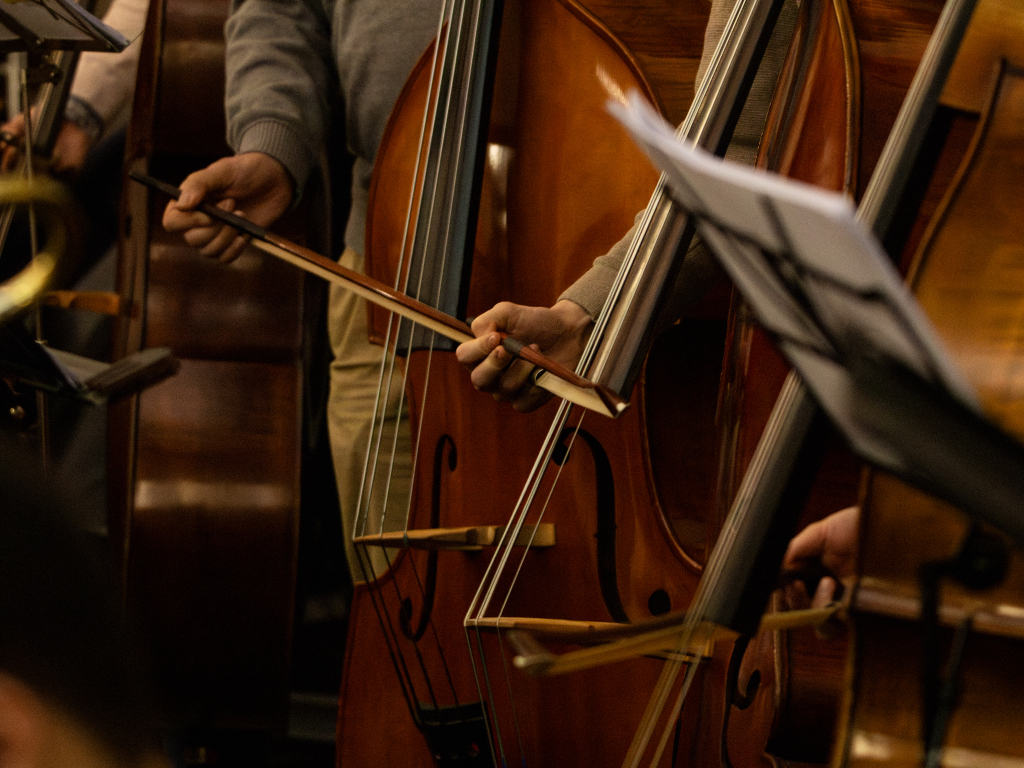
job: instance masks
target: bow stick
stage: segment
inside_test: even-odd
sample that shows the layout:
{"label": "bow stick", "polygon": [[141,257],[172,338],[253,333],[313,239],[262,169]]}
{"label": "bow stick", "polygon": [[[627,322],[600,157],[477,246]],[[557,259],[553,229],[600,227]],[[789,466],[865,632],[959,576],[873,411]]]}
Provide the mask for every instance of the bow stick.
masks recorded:
{"label": "bow stick", "polygon": [[[583,628],[574,633],[571,625],[563,629],[538,627],[536,632],[519,629],[515,618],[506,618],[502,621],[511,628],[506,637],[517,653],[513,661],[516,667],[536,676],[565,674],[608,664],[643,655],[698,657],[710,655],[710,648],[718,639],[735,639],[739,633],[727,627],[703,621],[687,626],[685,611],[672,614],[629,625],[613,624]],[[788,630],[808,626],[820,627],[845,621],[846,605],[835,602],[821,608],[799,609],[764,614],[758,628],[757,633]],[[591,646],[557,655],[549,651],[533,635],[542,634],[556,642],[585,644]],[[685,644],[681,649],[680,642],[685,640]]]}
{"label": "bow stick", "polygon": [[[318,276],[341,285],[367,300],[426,327],[459,344],[475,338],[468,324],[397,291],[374,279],[344,267],[332,260],[272,233],[246,219],[204,202],[198,206],[201,211],[251,237],[253,245],[263,251]],[[611,391],[580,376],[506,334],[501,334],[503,347],[511,354],[532,364],[543,372],[533,378],[536,385],[571,402],[616,419],[629,405]],[[132,171],[128,174],[132,179],[177,200],[180,196],[180,189],[148,175]]]}

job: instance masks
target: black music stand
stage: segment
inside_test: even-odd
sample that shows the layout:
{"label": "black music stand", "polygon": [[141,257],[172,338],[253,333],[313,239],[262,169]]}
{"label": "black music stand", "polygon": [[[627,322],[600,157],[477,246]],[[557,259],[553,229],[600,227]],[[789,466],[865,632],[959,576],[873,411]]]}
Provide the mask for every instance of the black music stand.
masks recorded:
{"label": "black music stand", "polygon": [[[110,364],[51,348],[33,339],[17,322],[0,328],[0,373],[34,389],[98,403],[132,394],[173,374],[179,363],[168,348],[146,350]],[[49,53],[89,51],[120,52],[130,44],[130,40],[71,0],[23,0],[16,3],[0,2],[0,54],[28,51],[29,66],[41,69],[39,80],[50,81],[67,76]]]}
{"label": "black music stand", "polygon": [[94,404],[117,400],[152,385],[177,372],[180,362],[168,347],[149,348],[128,356],[111,364],[52,348],[32,338],[23,325],[13,322],[0,327],[0,375],[8,377],[32,389],[68,397]]}
{"label": "black music stand", "polygon": [[126,37],[91,14],[72,0],[23,0],[16,3],[0,3],[0,54],[26,50],[35,53],[46,53],[57,50],[117,52],[123,50],[130,42]]}
{"label": "black music stand", "polygon": [[666,176],[673,198],[692,216],[701,235],[822,408],[861,458],[999,528],[1024,545],[1024,445],[984,417],[973,389],[945,353],[942,343],[872,233],[856,217],[853,202],[844,196],[717,158],[677,139],[671,127],[634,93],[627,106],[615,103],[609,107]]}

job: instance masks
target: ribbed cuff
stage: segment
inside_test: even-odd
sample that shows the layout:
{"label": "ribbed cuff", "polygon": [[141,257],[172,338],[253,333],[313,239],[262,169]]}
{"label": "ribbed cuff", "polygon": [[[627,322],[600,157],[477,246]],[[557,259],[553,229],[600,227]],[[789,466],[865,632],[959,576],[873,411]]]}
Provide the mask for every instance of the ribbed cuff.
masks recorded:
{"label": "ribbed cuff", "polygon": [[307,149],[302,137],[298,135],[286,124],[275,121],[265,121],[254,124],[245,130],[235,150],[237,155],[247,152],[261,152],[270,156],[282,163],[295,182],[295,196],[297,201],[307,180],[313,164],[314,158]]}
{"label": "ribbed cuff", "polygon": [[64,118],[85,132],[91,143],[95,143],[103,132],[105,126],[102,118],[89,104],[77,96],[71,95],[66,102]]}
{"label": "ribbed cuff", "polygon": [[605,264],[595,263],[593,267],[571,286],[559,296],[559,300],[569,300],[581,306],[592,319],[596,319],[600,313],[606,301],[617,274],[617,269]]}
{"label": "ribbed cuff", "polygon": [[633,227],[605,254],[597,258],[590,269],[585,273],[572,285],[561,294],[559,300],[567,299],[579,305],[595,320],[603,308],[636,232],[637,226],[644,212],[640,211],[635,217]]}

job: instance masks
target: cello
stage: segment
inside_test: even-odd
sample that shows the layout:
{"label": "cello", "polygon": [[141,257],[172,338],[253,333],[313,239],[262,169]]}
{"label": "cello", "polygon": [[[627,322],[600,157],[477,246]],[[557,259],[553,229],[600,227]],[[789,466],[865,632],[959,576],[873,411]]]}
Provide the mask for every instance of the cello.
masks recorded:
{"label": "cello", "polygon": [[[769,115],[759,163],[784,175],[848,194],[859,200],[865,194],[911,80],[939,14],[941,3],[881,7],[874,3],[852,2],[845,4],[824,3],[816,12],[809,3],[800,12],[819,25],[802,34],[805,55],[790,60],[780,79],[780,89]],[[767,751],[777,757],[824,763],[833,745],[844,688],[843,671],[848,653],[845,630],[824,641],[811,627],[757,635],[724,694],[745,702],[743,710],[722,704],[726,712],[723,754],[732,754],[737,761],[757,761],[757,754],[743,755],[751,722],[764,721],[757,709],[767,707],[775,713]],[[724,474],[734,488],[739,479],[737,470],[748,465],[767,413],[755,409],[771,402],[787,371],[781,356],[746,313],[739,313],[733,333],[731,363],[727,363],[732,419],[738,424],[731,461]],[[854,502],[862,473],[860,460],[834,436],[797,528]],[[847,131],[840,163],[826,142],[836,142],[835,133],[821,131],[826,123]],[[934,200],[904,217],[919,228],[934,204]],[[831,121],[820,120],[822,105],[833,103],[839,108]],[[845,88],[835,87],[835,71],[846,70]],[[822,63],[830,52],[834,59],[847,59],[844,67]],[[759,691],[751,702],[741,692]],[[849,101],[844,105],[835,101],[842,94]],[[916,191],[905,196],[916,202]]]}
{"label": "cello", "polygon": [[[1016,704],[1022,675],[1019,657],[1021,582],[1020,532],[987,516],[984,504],[966,514],[951,503],[955,496],[932,496],[882,472],[871,473],[862,502],[857,582],[851,600],[853,635],[842,735],[834,756],[838,765],[1014,764],[1024,753]],[[1019,280],[1013,262],[1022,234],[1010,201],[1019,193],[1021,153],[1021,14],[1013,4],[981,0],[976,6],[948,79],[944,82],[933,130],[941,158],[935,174],[952,178],[920,240],[908,249],[913,256],[909,283],[953,359],[977,393],[984,417],[1019,442],[1022,428],[1016,415],[1019,399],[1012,386],[1019,322],[1011,308],[1019,299]],[[890,655],[895,649],[915,662],[895,669],[881,653],[882,643]],[[902,547],[899,561],[891,560],[895,547]]]}
{"label": "cello", "polygon": [[[656,604],[655,602],[648,600],[648,610],[652,610]],[[401,538],[405,539],[409,539],[409,532],[401,533]],[[444,448],[447,448],[447,444],[441,442],[437,443]],[[451,466],[448,468],[453,469],[455,466]],[[669,604],[671,604],[671,597],[669,600]],[[654,595],[654,592],[648,594]],[[450,383],[448,386],[452,386]],[[451,463],[454,464],[454,462]]]}
{"label": "cello", "polygon": [[[559,221],[565,246],[576,260],[575,266],[554,259],[550,268],[565,270],[559,279],[531,276],[515,256],[527,252],[544,230],[524,208],[544,188],[527,186],[534,175],[525,164],[530,152],[581,141],[565,126],[610,127],[599,108],[605,94],[594,77],[594,56],[619,81],[636,80],[636,75],[605,53],[612,37],[579,7],[559,2],[506,8],[496,84],[517,86],[520,99],[496,98],[491,121],[487,176],[481,195],[483,211],[496,211],[491,228],[477,227],[478,256],[492,240],[500,248],[507,237],[509,257],[494,266],[474,267],[467,311],[488,306],[499,296],[516,295],[551,301],[555,290],[585,268],[594,254],[628,228],[631,205],[623,205],[620,190],[601,213],[584,211],[588,206],[575,204],[580,213],[562,213],[572,199],[537,214],[538,219]],[[389,759],[387,749],[400,750],[421,742],[412,725],[424,723],[429,693],[411,693],[409,707],[390,681],[395,672],[380,665],[381,632],[368,601],[378,598],[382,616],[390,616],[402,635],[443,633],[446,652],[463,644],[461,617],[487,563],[478,546],[466,546],[466,551],[431,553],[409,549],[396,557],[389,570],[356,595],[346,661],[346,673],[339,724],[339,758],[343,764]],[[530,554],[530,568],[537,583],[560,584],[576,604],[553,605],[542,589],[524,590],[518,607],[527,615],[559,615],[582,619],[612,615],[604,594],[614,595],[615,610],[642,615],[685,601],[685,575],[673,585],[651,571],[647,584],[633,584],[616,573],[614,552],[632,552],[633,542],[647,539],[651,560],[678,570],[684,560],[659,528],[640,525],[627,510],[635,503],[652,504],[641,453],[628,454],[622,479],[612,475],[604,437],[597,438],[584,453],[581,442],[564,471],[580,478],[575,485],[587,495],[578,502],[574,490],[560,485],[554,547]],[[505,413],[473,391],[449,353],[434,352],[429,380],[423,372],[429,350],[410,352],[408,360],[413,391],[410,423],[437,460],[423,462],[434,474],[414,481],[413,519],[407,528],[410,539],[417,529],[447,527],[461,519],[478,528],[481,523],[502,524],[507,514],[487,493],[478,478],[498,475],[516,478],[527,472],[522,455],[496,451],[495,438],[516,445],[537,441],[529,434],[542,434],[551,410],[509,423]],[[570,688],[513,679],[527,703],[512,711],[507,703],[488,705],[487,712],[506,736],[515,728],[511,720],[521,718],[522,752],[532,763],[599,764],[612,758],[608,744],[622,741],[629,728],[616,723],[614,698],[589,696],[599,682],[611,690],[621,689],[637,672],[620,670],[581,681]],[[511,109],[565,108],[562,91],[547,83],[549,71],[579,79],[576,122],[516,119]],[[465,651],[458,666],[449,666],[455,682],[432,689],[438,699],[449,704],[479,699]],[[372,215],[368,224],[368,263],[373,265],[378,253],[400,252],[404,228],[377,224]],[[637,208],[655,180],[639,159],[615,184],[636,173],[648,181],[628,188]],[[584,700],[601,733],[578,726],[560,727],[560,723]],[[537,167],[538,179],[545,164],[549,175],[580,174],[581,162],[565,156]],[[397,735],[381,756],[379,743],[367,744],[362,735],[378,729],[366,726],[367,719]],[[373,189],[392,191],[400,185],[388,182],[388,152],[379,154]],[[411,583],[417,570],[425,584],[436,585],[430,622],[422,620],[429,604]],[[593,528],[589,510],[604,508],[597,546],[575,531]],[[449,406],[419,406],[428,381],[431,392],[450,392]],[[583,141],[583,160],[589,152],[616,155],[605,147],[616,142],[617,131],[606,131],[599,150]],[[535,60],[549,67],[538,75],[506,67],[514,61],[520,68]],[[529,143],[528,130],[551,130],[555,138]],[[546,35],[575,36],[573,46],[551,44]],[[514,287],[511,295],[480,282],[486,278]],[[489,733],[478,734],[467,750],[480,750]],[[397,236],[397,246],[377,245],[375,237]],[[579,244],[581,234],[596,238],[584,251]],[[595,476],[614,481],[614,485],[595,488]],[[427,690],[418,670],[414,672],[417,691]],[[506,39],[521,43],[521,49],[506,50]],[[627,142],[618,145],[627,157],[635,157]],[[404,636],[398,636],[395,647],[412,647]],[[429,664],[443,667],[431,647]],[[415,149],[420,134],[413,128],[411,143]],[[389,128],[386,140],[401,131]],[[598,602],[582,603],[583,594]],[[509,479],[510,489],[522,484]],[[632,594],[618,593],[628,585]],[[402,271],[393,267],[392,279]],[[572,512],[580,522],[565,517]],[[420,760],[432,759],[425,751]]]}
{"label": "cello", "polygon": [[[872,481],[889,494],[880,505],[890,516],[881,532],[870,533],[872,578],[862,582],[853,603],[869,613],[865,643],[871,654],[855,656],[851,671],[865,692],[861,699],[848,698],[843,711],[856,707],[862,719],[848,727],[837,751],[836,764],[850,759],[864,765],[882,761],[906,764],[927,760],[928,765],[938,765],[948,733],[951,744],[945,759],[981,764],[1020,752],[1014,731],[1003,720],[997,729],[980,727],[986,719],[995,720],[981,702],[987,692],[979,676],[970,680],[962,645],[975,611],[979,622],[984,621],[990,634],[1012,635],[1013,597],[1020,594],[1012,574],[990,600],[980,593],[968,599],[954,583],[942,584],[955,596],[948,605],[937,604],[938,580],[949,582],[953,576],[969,589],[990,588],[1007,575],[1000,542],[982,531],[966,537],[962,526],[942,521],[934,503],[923,504],[916,518],[922,525],[909,534],[897,519],[915,506],[908,491],[893,493],[888,482]],[[1004,129],[990,129],[1003,142],[995,144],[1007,153],[997,160],[979,153],[962,166],[960,184],[951,186],[946,207],[931,226],[938,232],[942,224],[953,223],[960,232],[945,241],[954,247],[941,256],[930,236],[922,253],[955,265],[967,249],[963,214],[951,204],[975,193],[1003,188],[992,184],[1009,167],[1008,177],[1016,179],[1013,163],[1005,164],[1019,149],[1015,119],[1002,113]],[[922,278],[915,273],[914,283],[931,288],[923,296],[934,301],[956,297],[958,310],[943,317],[973,364],[979,361],[976,350],[1005,332],[971,337],[964,329],[965,307],[959,291],[964,272],[956,271],[953,278],[941,275],[929,286],[930,273]],[[914,634],[894,619],[921,613],[922,650],[894,656],[892,643],[910,641]],[[940,637],[939,626],[960,616],[965,618],[958,628],[946,671],[941,671],[937,646],[948,642]],[[989,259],[980,278],[972,278],[969,296],[991,276],[1001,292],[1009,284],[1000,259]],[[897,124],[898,135],[914,137],[926,110],[910,108]],[[1018,680],[1015,668],[989,669],[985,679],[1005,692]],[[965,116],[947,113],[938,120],[939,136],[963,136],[957,125]],[[1000,229],[980,246],[982,252],[1016,240],[1011,229]],[[973,697],[975,710],[954,709],[962,684],[971,681],[974,695],[964,695],[965,706]],[[959,9],[950,7],[940,20],[945,36],[955,27]],[[993,613],[1005,610],[1006,624],[992,633]],[[928,54],[928,68],[942,71],[943,55]],[[985,299],[968,307],[991,305],[994,296],[983,288],[975,292]],[[887,148],[896,147],[899,161],[909,156],[898,136]],[[950,483],[931,478],[929,486],[942,488],[956,498]],[[902,660],[915,654],[924,662],[920,671]],[[911,687],[920,687],[919,675],[923,675],[924,697],[910,694]],[[941,160],[935,164],[940,179],[949,166]],[[988,29],[996,28],[997,12],[987,17]],[[888,419],[901,419],[898,407],[886,413]],[[970,670],[985,673],[975,656]],[[889,706],[882,712],[877,705],[887,698]],[[918,478],[929,478],[928,470],[916,473]],[[873,493],[867,503],[873,507],[878,501]],[[1003,86],[1012,90],[1012,73]],[[990,311],[980,311],[982,319],[994,316]],[[919,88],[915,80],[914,96],[920,101]],[[875,194],[869,207],[869,212],[879,200]],[[995,645],[983,636],[977,643]],[[960,555],[954,557],[961,541],[964,548]],[[976,148],[984,146],[984,138],[978,138]],[[900,658],[897,671],[891,661]],[[1011,526],[1020,539],[1019,526]],[[885,168],[899,165],[883,162]],[[968,500],[968,508],[978,508]],[[924,153],[934,163],[934,156]]]}
{"label": "cello", "polygon": [[[740,688],[740,690],[747,688],[747,682],[749,681],[758,679],[756,675],[752,673],[752,670],[748,667],[742,677]],[[766,705],[770,708],[776,704],[780,698],[779,693],[782,689],[776,688],[774,692],[774,703],[771,693],[766,697],[762,697],[762,702],[766,701]],[[923,30],[917,34],[919,40],[925,37],[927,32],[927,23],[934,20],[934,15],[929,19],[926,15],[923,24],[919,24],[918,28]],[[738,738],[746,741],[750,734],[750,730],[749,727],[741,730]],[[761,688],[758,692],[759,695],[764,692],[764,681],[766,678],[764,674],[760,674],[763,670],[758,670],[761,682]],[[846,169],[848,179],[852,169],[856,168],[855,164],[846,163]],[[786,652],[782,649],[781,653],[777,652],[773,655],[777,663],[778,659],[784,656]],[[814,98],[812,91],[808,91],[803,94],[806,99],[813,100]],[[732,683],[730,683],[725,693],[727,696],[734,695],[732,692]],[[746,758],[756,763],[759,759],[759,756],[756,754]],[[831,49],[837,51],[843,49],[845,46],[835,46]],[[743,703],[743,707],[749,707],[752,702],[748,700]],[[879,196],[876,193],[872,198],[873,202],[877,202]],[[773,656],[769,655],[769,666],[766,670],[771,672],[770,661]],[[722,756],[727,759],[728,752],[723,749]],[[737,702],[745,697],[741,693],[737,698]],[[779,685],[781,681],[776,675],[776,685]],[[801,755],[800,759],[807,759],[805,751],[804,755]],[[871,17],[870,13],[866,15],[870,23]],[[832,655],[834,659],[839,655],[833,652]],[[730,706],[730,702],[725,704],[727,710]],[[913,54],[913,49],[908,53],[911,57]],[[731,738],[735,742],[737,736],[735,735]],[[757,684],[754,682],[753,688],[757,689]],[[847,121],[840,121],[840,125],[844,124]],[[810,164],[808,167],[814,168],[814,164]],[[755,739],[752,743],[756,745],[758,743]],[[719,756],[715,753],[712,757],[716,758]],[[883,100],[882,108],[884,109],[885,104]],[[835,692],[833,688],[832,694],[834,697]],[[746,715],[738,715],[741,717],[747,717]],[[763,740],[760,742],[763,747],[764,742]],[[783,746],[776,743],[776,747]],[[817,121],[818,116],[816,113],[815,117]],[[798,110],[795,114],[801,114]],[[828,692],[826,691],[826,699],[828,696]],[[819,751],[821,747],[821,745],[819,741]],[[728,717],[726,717],[726,722],[728,722]],[[868,210],[872,209],[869,205]],[[704,586],[703,581],[702,583],[702,589]],[[841,164],[839,167],[844,168]],[[811,669],[817,670],[816,667]],[[748,717],[745,722],[749,721]],[[758,718],[755,715],[755,720]],[[850,48],[846,47],[848,51]],[[805,6],[805,12],[807,9]]]}
{"label": "cello", "polygon": [[[111,407],[108,440],[111,533],[129,608],[149,647],[166,717],[179,728],[283,732],[287,719],[290,650],[298,538],[302,436],[304,291],[302,277],[278,262],[250,251],[231,267],[203,258],[159,225],[164,201],[126,180],[120,221],[117,287],[124,309],[115,327],[115,359],[150,346],[170,346],[183,363],[178,376]],[[128,132],[125,171],[150,170],[176,179],[230,152],[223,140],[223,26],[229,3],[152,1],[147,22],[132,121]]]}

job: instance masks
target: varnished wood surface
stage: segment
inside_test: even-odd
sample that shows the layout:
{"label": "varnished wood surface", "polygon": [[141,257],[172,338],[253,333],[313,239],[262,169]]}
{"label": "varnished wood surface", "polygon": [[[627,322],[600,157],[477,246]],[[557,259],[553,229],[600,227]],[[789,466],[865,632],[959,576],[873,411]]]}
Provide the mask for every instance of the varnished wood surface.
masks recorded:
{"label": "varnished wood surface", "polygon": [[[911,280],[916,295],[952,358],[978,392],[987,414],[1011,434],[1024,435],[1024,408],[1018,372],[1022,347],[1021,320],[1024,303],[1024,227],[1015,202],[1024,175],[1024,138],[1020,118],[1024,113],[1024,78],[1020,70],[1008,69],[989,113],[921,247]],[[866,573],[887,583],[902,594],[916,595],[918,563],[950,558],[966,530],[966,520],[941,503],[883,476],[873,480],[871,508],[884,516],[888,510],[900,510],[900,519],[880,524],[887,527],[884,533],[869,528],[870,542],[863,565]],[[1016,559],[1006,582],[983,598],[990,603],[1018,604],[1024,594],[1024,575]],[[952,585],[947,600],[978,600]],[[898,556],[912,548],[918,550],[919,560]],[[896,524],[912,514],[906,526]],[[921,538],[922,529],[936,535]]]}
{"label": "varnished wood surface", "polygon": [[581,4],[602,21],[635,58],[650,83],[667,119],[674,124],[682,123],[694,95],[694,83],[703,48],[704,32],[710,10],[710,0],[692,0],[688,2],[674,2],[670,0],[644,0],[626,3],[616,0],[584,0]]}
{"label": "varnished wood surface", "polygon": [[[857,0],[849,3],[803,3],[797,33],[798,48],[791,49],[769,117],[761,149],[762,160],[786,175],[859,197],[872,174],[942,4],[920,2],[900,3]],[[823,763],[832,744],[832,734],[844,686],[842,673],[847,648],[844,636],[825,641],[806,631],[773,638],[762,638],[747,651],[741,682],[758,669],[762,688],[750,709],[732,713],[733,750],[742,755],[746,718],[760,722],[751,710],[775,711],[774,730],[767,748],[776,757]],[[726,404],[741,409],[725,418],[739,425],[734,432],[735,443],[731,469],[726,466],[723,501],[731,499],[728,489],[738,480],[774,401],[770,394],[786,371],[777,355],[765,350],[765,340],[750,327],[742,312],[734,325]],[[805,524],[855,502],[857,495],[860,463],[834,438],[801,520]],[[746,761],[756,760],[756,755],[746,754]]]}
{"label": "varnished wood surface", "polygon": [[[860,654],[850,683],[859,689],[858,726],[849,733],[843,765],[855,767],[915,768],[923,763],[921,731],[921,679],[918,661],[921,653],[921,630],[918,625],[881,615],[868,615],[857,619],[858,643],[872,652]],[[1024,666],[1018,663],[1020,640],[980,634],[971,636],[969,652],[960,674],[955,713],[946,739],[943,765],[954,765],[966,768],[1015,768],[1024,764],[1021,754],[1021,727],[1018,703],[1024,679]],[[949,629],[941,631],[942,647],[948,647]]]}
{"label": "varnished wood surface", "polygon": [[[283,730],[286,724],[297,539],[301,437],[301,272],[249,250],[231,266],[204,258],[159,223],[166,200],[151,196],[147,188],[124,179],[117,287],[126,308],[114,335],[118,357],[148,346],[169,345],[182,363],[178,375],[111,408],[108,441],[112,535],[121,545],[125,599],[149,649],[164,715],[175,727]],[[174,182],[229,151],[223,140],[223,28],[228,2],[153,2],[150,8],[126,153],[127,170],[150,171]]]}
{"label": "varnished wood surface", "polygon": [[[503,36],[491,122],[468,314],[476,314],[500,300],[547,306],[631,227],[635,213],[647,204],[658,175],[603,108],[608,97],[598,73],[623,87],[647,88],[634,65],[640,58],[612,43],[609,30],[590,22],[585,11],[558,0],[506,5],[505,30],[520,45],[509,49]],[[505,612],[509,615],[585,621],[617,620],[603,598],[604,582],[614,581],[627,617],[640,617],[687,602],[697,577],[657,514],[658,508],[645,463],[640,408],[632,408],[616,422],[588,417],[564,467],[543,521],[556,523],[556,546],[529,554]],[[417,472],[412,526],[506,524],[553,415],[555,403],[525,417],[475,391],[450,354],[434,352],[426,375],[427,353],[415,352],[408,358],[410,418],[420,440],[423,469],[428,470],[435,451],[442,451],[441,476]],[[660,666],[656,661],[642,659],[561,680],[534,680],[507,668],[499,637],[489,634],[483,641],[495,699],[489,705],[512,761],[535,765],[620,765]],[[379,670],[380,629],[361,614],[355,618],[347,654],[339,737],[341,765],[362,765],[378,760],[379,740],[366,744],[364,718],[380,724],[394,711],[390,727],[402,732],[388,753],[422,742],[392,684],[393,670]],[[377,222],[403,221],[411,171],[398,165],[415,155],[421,116],[407,105],[429,90],[421,82],[397,109],[408,109],[407,126],[392,120],[378,159],[368,229],[368,272],[378,275],[378,259],[398,250],[402,228]],[[491,554],[441,553],[433,618],[455,663],[449,669],[462,701],[478,697],[461,624]],[[410,552],[378,588],[390,615],[396,615],[391,580],[412,596],[414,617],[422,608],[408,562],[424,557]],[[601,541],[610,543],[617,562],[602,576]],[[440,493],[441,523],[429,520],[433,493]],[[431,670],[439,666],[429,642],[423,652]],[[416,751],[400,759],[418,765],[428,757]],[[368,595],[357,594],[356,613],[365,614]],[[546,480],[537,499],[546,500],[551,481]],[[389,161],[389,146],[407,146]],[[597,519],[601,508],[611,509],[611,519]],[[691,51],[695,67],[701,48]],[[446,684],[439,693],[449,701]]]}
{"label": "varnished wood surface", "polygon": [[[924,627],[917,618],[921,606],[921,569],[952,558],[959,550],[970,523],[964,514],[887,476],[873,476],[867,489],[861,542],[864,591],[863,612],[855,617],[856,643],[849,679],[851,718],[836,757],[855,767],[921,765],[922,739],[921,669],[924,636],[937,632],[940,653],[947,654],[952,639],[947,623],[978,615],[967,642],[962,666],[956,670],[956,695],[943,739],[943,763],[965,766],[1024,765],[1019,697],[1024,674],[1020,648],[1024,611],[1024,561],[1019,550],[1004,540],[1010,554],[1007,576],[996,587],[973,591],[947,577],[941,581],[939,627]],[[1024,74],[1018,68],[1024,55],[1019,36],[995,35],[994,25],[1012,29],[1021,14],[1006,14],[1006,7],[998,2],[981,1],[975,13],[982,30],[968,30],[966,54],[958,58],[945,97],[961,107],[984,110],[979,123],[974,115],[953,110],[957,122],[975,129],[971,132],[948,132],[950,154],[961,161],[915,254],[910,283],[954,361],[977,390],[985,411],[998,424],[1019,437],[1024,435],[1020,375],[1022,286],[1024,286],[1024,229],[1016,204],[1024,190]],[[984,98],[971,91],[970,99],[950,98],[966,82],[996,86],[999,58],[1009,55],[997,87],[989,87]],[[893,655],[916,660],[915,664],[892,664]]]}

